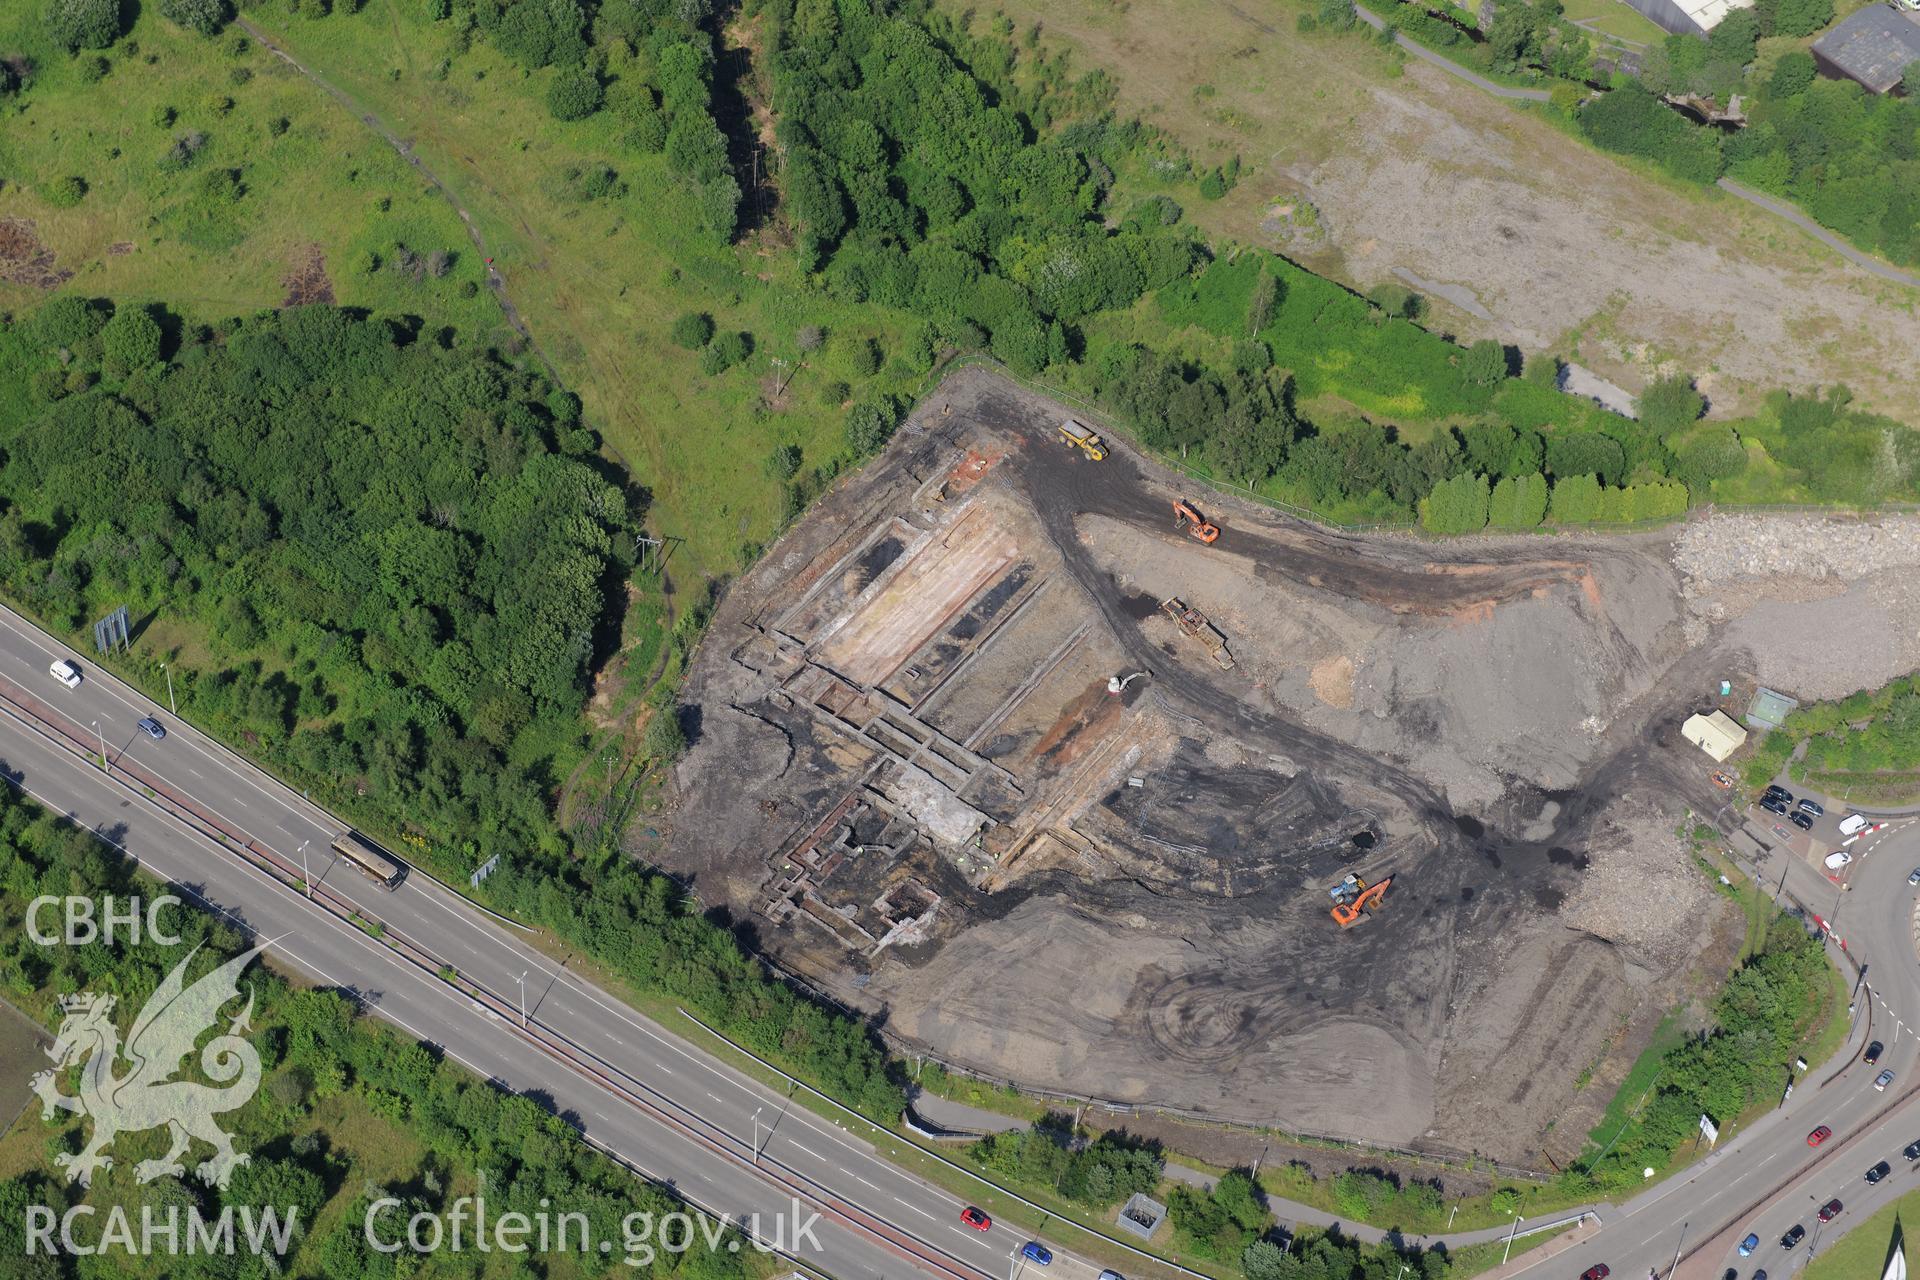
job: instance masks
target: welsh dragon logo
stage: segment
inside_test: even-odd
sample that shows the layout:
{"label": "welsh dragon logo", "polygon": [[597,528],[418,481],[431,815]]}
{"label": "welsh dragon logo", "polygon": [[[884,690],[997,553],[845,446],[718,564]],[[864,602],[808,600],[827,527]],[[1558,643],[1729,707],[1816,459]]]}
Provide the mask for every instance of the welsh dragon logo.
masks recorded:
{"label": "welsh dragon logo", "polygon": [[[187,986],[183,976],[198,946],[171,971],[136,1017],[123,1048],[112,1018],[115,997],[84,992],[60,998],[64,1017],[49,1055],[57,1067],[34,1075],[31,1088],[41,1098],[43,1119],[53,1119],[56,1108],[93,1119],[93,1138],[79,1154],[60,1153],[54,1158],[69,1180],[89,1187],[96,1170],[112,1168],[112,1158],[104,1153],[117,1135],[167,1127],[173,1144],[162,1158],[139,1161],[134,1171],[138,1183],[186,1172],[180,1160],[194,1137],[214,1147],[214,1156],[196,1167],[203,1182],[225,1189],[234,1169],[251,1158],[236,1150],[214,1117],[241,1107],[258,1091],[262,1067],[254,1047],[243,1038],[254,1003],[250,992],[244,1009],[199,1052],[201,1069],[222,1088],[176,1078],[201,1034],[215,1025],[222,1007],[239,997],[238,977],[265,945],[234,958]],[[78,1096],[58,1093],[56,1073],[83,1062]],[[122,1058],[132,1067],[124,1074],[114,1074]]]}

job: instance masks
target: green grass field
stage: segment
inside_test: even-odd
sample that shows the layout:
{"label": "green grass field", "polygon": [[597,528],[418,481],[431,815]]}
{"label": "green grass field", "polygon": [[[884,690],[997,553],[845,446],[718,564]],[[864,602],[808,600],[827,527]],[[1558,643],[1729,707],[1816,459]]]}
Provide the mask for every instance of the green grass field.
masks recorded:
{"label": "green grass field", "polygon": [[[688,198],[659,155],[637,154],[619,144],[622,125],[609,110],[573,124],[552,120],[542,104],[550,69],[528,74],[481,40],[463,54],[449,49],[450,26],[425,21],[420,4],[373,0],[362,13],[310,20],[257,10],[278,41],[410,143],[482,229],[515,302],[535,336],[639,482],[652,490],[652,531],[685,541],[671,566],[682,578],[731,572],[784,518],[782,485],[763,468],[776,446],[799,445],[803,468],[834,467],[846,458],[840,399],[824,399],[836,382],[865,390],[848,357],[863,339],[877,339],[884,356],[896,355],[905,319],[873,305],[839,302],[803,285],[788,246],[759,236],[721,247],[695,229]],[[750,332],[755,350],[747,363],[712,378],[700,373],[698,355],[668,341],[671,322],[684,311],[708,312],[720,329]],[[618,172],[624,194],[589,202],[570,196],[565,172],[589,164],[607,164]],[[886,366],[871,383],[904,393],[919,382],[913,371]],[[797,333],[810,324],[827,330],[826,346],[810,355],[797,348]]]}
{"label": "green grass field", "polygon": [[[308,83],[234,32],[213,40],[179,30],[144,10],[128,37],[105,54],[110,70],[98,83],[85,83],[78,61],[45,46],[37,4],[0,8],[0,49],[20,51],[39,67],[31,87],[0,109],[1,221],[9,220],[15,237],[27,229],[54,257],[37,272],[21,269],[13,252],[0,262],[0,310],[28,310],[47,294],[32,277],[43,272],[70,273],[63,287],[124,302],[157,302],[204,322],[282,304],[290,294],[289,278],[318,254],[336,302],[389,314],[418,316],[428,325],[452,325],[472,339],[500,331],[501,313],[480,284],[485,270],[454,214],[395,153]],[[389,269],[361,270],[369,254],[390,262],[398,242],[424,254],[443,249],[455,255],[444,277],[417,280]],[[59,208],[45,194],[57,178],[80,176],[87,194],[73,207]],[[204,139],[183,168],[169,164],[169,155],[197,135]]]}
{"label": "green grass field", "polygon": [[1911,1240],[1903,1234],[1912,1224],[1920,1223],[1920,1190],[1908,1193],[1828,1243],[1802,1274],[1802,1280],[1880,1280],[1894,1243],[1898,1238],[1911,1250]]}

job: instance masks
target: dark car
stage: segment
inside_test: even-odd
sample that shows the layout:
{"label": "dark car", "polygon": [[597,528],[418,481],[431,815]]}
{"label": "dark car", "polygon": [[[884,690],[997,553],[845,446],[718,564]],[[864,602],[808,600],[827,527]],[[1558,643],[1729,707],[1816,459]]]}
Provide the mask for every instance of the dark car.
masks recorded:
{"label": "dark car", "polygon": [[1793,812],[1788,815],[1790,822],[1804,831],[1811,831],[1813,826],[1813,819],[1801,812]]}
{"label": "dark car", "polygon": [[1753,1274],[1750,1280],[1767,1280],[1767,1272],[1763,1269],[1757,1269]]}
{"label": "dark car", "polygon": [[165,729],[157,720],[151,717],[143,717],[138,722],[138,727],[152,739],[159,740],[165,738]]}
{"label": "dark car", "polygon": [[1865,1179],[1869,1184],[1876,1184],[1887,1176],[1891,1172],[1890,1165],[1885,1161],[1881,1161],[1866,1172]]}
{"label": "dark car", "polygon": [[1920,1159],[1920,1140],[1916,1140],[1907,1145],[1903,1150],[1903,1157],[1910,1160]]}
{"label": "dark car", "polygon": [[1876,1064],[1884,1048],[1883,1043],[1876,1040],[1870,1043],[1863,1055],[1862,1061],[1869,1065]]}
{"label": "dark car", "polygon": [[1777,815],[1786,816],[1789,811],[1787,805],[1781,800],[1774,798],[1765,798],[1760,803],[1760,807],[1769,812]]}
{"label": "dark car", "polygon": [[1797,805],[1798,810],[1814,817],[1823,816],[1825,811],[1822,806],[1810,799],[1800,799]]}
{"label": "dark car", "polygon": [[1053,1259],[1051,1251],[1037,1241],[1029,1241],[1022,1248],[1022,1256],[1040,1266],[1049,1266]]}
{"label": "dark car", "polygon": [[1796,1224],[1781,1237],[1781,1247],[1789,1250],[1797,1246],[1806,1236],[1806,1230],[1802,1225]]}
{"label": "dark car", "polygon": [[1610,1268],[1604,1264],[1596,1264],[1581,1274],[1580,1280],[1607,1280],[1610,1274]]}
{"label": "dark car", "polygon": [[1841,1213],[1843,1208],[1842,1202],[1838,1199],[1833,1199],[1819,1209],[1818,1214],[1819,1222],[1829,1222]]}
{"label": "dark car", "polygon": [[1791,793],[1778,784],[1769,784],[1763,794],[1765,798],[1778,798],[1792,800]]}

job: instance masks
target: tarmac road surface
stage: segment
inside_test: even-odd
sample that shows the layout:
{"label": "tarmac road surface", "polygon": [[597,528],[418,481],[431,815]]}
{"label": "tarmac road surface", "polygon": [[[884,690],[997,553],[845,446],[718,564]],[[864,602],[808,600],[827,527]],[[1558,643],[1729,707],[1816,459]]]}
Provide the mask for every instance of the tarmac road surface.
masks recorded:
{"label": "tarmac road surface", "polygon": [[[707,1210],[758,1223],[765,1239],[792,1247],[798,1222],[823,1208],[810,1237],[799,1237],[801,1260],[839,1280],[879,1280],[911,1273],[961,1280],[998,1280],[1027,1235],[997,1222],[985,1233],[960,1225],[962,1201],[885,1161],[865,1142],[693,1048],[528,946],[513,930],[420,873],[390,892],[355,871],[328,848],[343,824],[10,611],[0,609],[0,747],[0,772],[42,803],[110,839],[158,876],[180,883],[265,940],[277,956],[313,978],[350,992],[380,1016],[507,1088],[547,1100],[596,1144]],[[491,1011],[347,922],[305,901],[298,890],[246,861],[118,777],[127,768],[162,784],[297,868],[305,862],[314,884],[429,949],[505,1002]],[[524,978],[525,1016],[585,1051],[616,1089],[562,1064],[518,1033],[512,1012]],[[44,730],[59,724],[73,742],[103,743],[115,779]],[[1098,1270],[1055,1244],[1054,1276],[1090,1280]],[[47,670],[60,656],[76,661],[86,676],[78,689],[65,689]],[[155,716],[168,732],[155,742],[136,727],[143,716]]]}
{"label": "tarmac road surface", "polygon": [[[1846,953],[1867,967],[1858,985],[1852,1031],[1840,1056],[1800,1078],[1785,1105],[1773,1110],[1683,1174],[1602,1215],[1603,1228],[1589,1243],[1517,1274],[1530,1280],[1565,1279],[1601,1262],[1624,1280],[1652,1272],[1667,1278],[1679,1255],[1675,1280],[1721,1280],[1730,1270],[1744,1280],[1763,1268],[1771,1280],[1793,1276],[1842,1234],[1891,1201],[1920,1186],[1920,1165],[1902,1158],[1902,1149],[1920,1136],[1920,973],[1913,924],[1920,893],[1906,879],[1920,863],[1920,822],[1894,828],[1855,859],[1850,890],[1841,890],[1809,862],[1777,853],[1762,870],[1776,879],[1785,871],[1785,892],[1825,918],[1836,915],[1836,935],[1846,939]],[[1864,1182],[1865,1170],[1885,1159],[1893,1172],[1876,1186]],[[1806,1238],[1791,1251],[1780,1248],[1781,1237],[1796,1224],[1806,1227]],[[1818,1208],[1836,1198],[1844,1209],[1830,1224],[1818,1223]],[[1876,1066],[1860,1060],[1866,1045],[1876,1039],[1886,1046]],[[1808,1133],[1823,1124],[1833,1133],[1817,1150],[1807,1144]],[[1750,1232],[1760,1237],[1753,1254],[1741,1258],[1736,1245]],[[1882,1068],[1894,1070],[1896,1079],[1884,1093],[1872,1084]]]}

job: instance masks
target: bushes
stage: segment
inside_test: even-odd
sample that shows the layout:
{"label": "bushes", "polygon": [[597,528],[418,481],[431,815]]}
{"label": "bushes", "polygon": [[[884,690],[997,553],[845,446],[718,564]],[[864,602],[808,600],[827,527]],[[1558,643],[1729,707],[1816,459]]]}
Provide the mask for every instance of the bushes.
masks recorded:
{"label": "bushes", "polygon": [[1693,127],[1639,84],[1633,83],[1600,96],[1579,110],[1578,123],[1588,139],[1604,149],[1650,159],[1676,176],[1700,183],[1713,182],[1725,170],[1718,133]]}
{"label": "bushes", "polygon": [[1488,524],[1496,528],[1517,529],[1538,526],[1545,516],[1548,490],[1545,477],[1537,472],[1522,476],[1510,476],[1503,478],[1494,486],[1489,503]]}
{"label": "bushes", "polygon": [[848,412],[845,422],[845,431],[849,444],[858,456],[864,456],[878,451],[892,435],[899,418],[899,407],[889,396],[856,403]]}
{"label": "bushes", "polygon": [[100,333],[106,361],[120,375],[146,368],[156,363],[160,357],[162,336],[160,327],[148,309],[129,305],[119,308]]}
{"label": "bushes", "polygon": [[122,16],[120,0],[50,0],[44,12],[44,23],[50,40],[56,45],[71,52],[82,49],[104,49],[110,47],[122,33]]}
{"label": "bushes", "polygon": [[669,332],[670,339],[677,345],[690,350],[696,350],[705,346],[712,340],[716,327],[711,316],[701,312],[688,312],[681,315],[675,320]]}
{"label": "bushes", "polygon": [[1438,483],[1428,496],[1420,501],[1421,522],[1429,531],[1444,534],[1458,534],[1478,531],[1487,525],[1489,514],[1489,483],[1484,475],[1463,473]]}
{"label": "bushes", "polygon": [[1680,1145],[1696,1133],[1699,1115],[1706,1114],[1725,1126],[1756,1102],[1776,1100],[1781,1075],[1820,1009],[1829,965],[1820,942],[1784,913],[1775,918],[1762,950],[1736,971],[1714,1003],[1714,1029],[1706,1037],[1691,1037],[1666,1055],[1654,1097],[1602,1160],[1586,1170],[1601,1188],[1639,1185],[1642,1167],[1664,1168]]}
{"label": "bushes", "polygon": [[51,205],[57,208],[70,208],[79,204],[88,193],[89,185],[84,179],[76,175],[67,175],[55,179],[42,190],[43,198]]}
{"label": "bushes", "polygon": [[604,100],[604,90],[597,75],[586,66],[571,66],[558,69],[548,87],[546,101],[550,113],[555,119],[569,122],[586,118],[599,110]]}
{"label": "bushes", "polygon": [[224,25],[228,16],[225,0],[159,0],[158,8],[161,15],[175,24],[204,35],[214,34]]}
{"label": "bushes", "polygon": [[1557,472],[1551,491],[1551,517],[1557,523],[1579,524],[1593,521],[1598,515],[1601,488],[1598,478],[1592,475],[1573,475],[1561,477]]}
{"label": "bushes", "polygon": [[714,376],[746,360],[752,349],[751,336],[743,332],[731,331],[715,337],[702,353],[701,370],[705,375]]}
{"label": "bushes", "polygon": [[1225,1262],[1240,1257],[1250,1240],[1263,1230],[1270,1218],[1249,1173],[1236,1169],[1224,1174],[1210,1192],[1183,1186],[1174,1187],[1169,1198],[1169,1212],[1178,1245],[1204,1258]]}
{"label": "bushes", "polygon": [[1162,1178],[1163,1161],[1156,1144],[1136,1142],[1122,1134],[1106,1133],[1075,1149],[1070,1117],[1053,1114],[1026,1131],[994,1134],[971,1145],[966,1152],[976,1164],[1011,1181],[1057,1193],[1069,1201],[1098,1209],[1121,1203],[1136,1193],[1152,1192]]}
{"label": "bushes", "polygon": [[1672,374],[1656,380],[1645,389],[1637,400],[1636,405],[1642,424],[1663,438],[1695,422],[1705,409],[1705,399],[1695,388],[1690,378],[1680,374]]}

